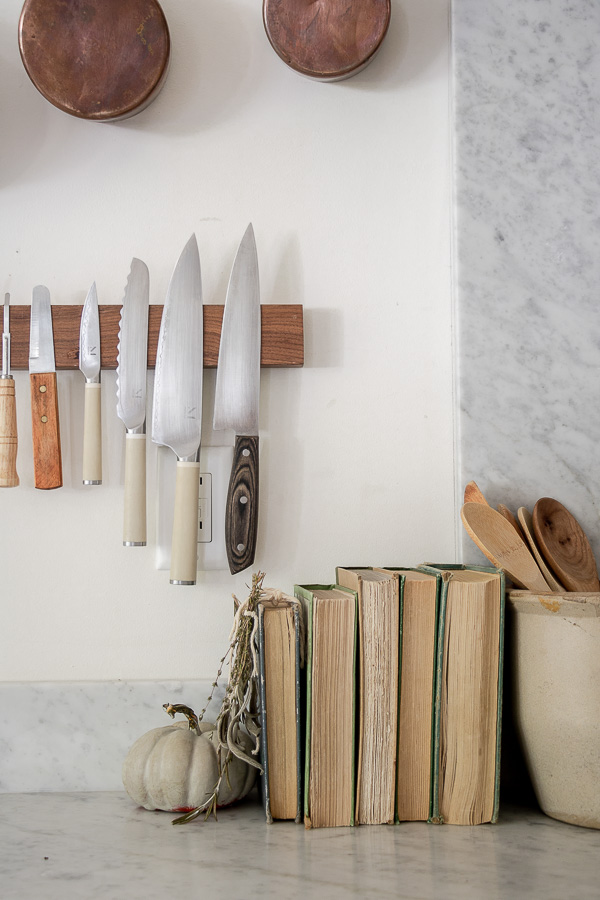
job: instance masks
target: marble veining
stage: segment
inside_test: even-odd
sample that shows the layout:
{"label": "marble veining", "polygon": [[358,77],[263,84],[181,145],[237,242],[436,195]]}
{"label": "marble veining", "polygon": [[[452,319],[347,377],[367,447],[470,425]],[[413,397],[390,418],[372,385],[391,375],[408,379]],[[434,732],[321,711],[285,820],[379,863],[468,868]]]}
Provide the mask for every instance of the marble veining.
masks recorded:
{"label": "marble veining", "polygon": [[511,808],[503,812],[499,825],[467,827],[407,823],[403,825],[311,830],[292,823],[265,824],[263,809],[254,798],[219,814],[218,822],[198,820],[185,826],[171,826],[172,814],[139,809],[121,792],[33,795],[7,794],[0,796],[0,872],[3,900],[61,900],[72,897],[108,900],[162,900],[166,897],[288,898],[345,900],[349,897],[406,898],[425,900],[514,900],[521,897],[568,900],[594,900],[598,897],[597,872],[600,833],[557,822],[533,811]]}
{"label": "marble veining", "polygon": [[[121,770],[123,761],[130,747],[137,738],[150,729],[173,723],[161,706],[167,702],[187,704],[199,713],[204,706],[211,690],[210,681],[130,681],[66,683],[41,682],[33,683],[0,683],[0,792],[27,792],[117,790],[122,789]],[[206,715],[206,721],[213,721],[223,696],[223,689],[220,684]]]}
{"label": "marble veining", "polygon": [[[538,498],[549,495],[561,501],[580,521],[600,561],[600,408],[600,52],[600,7],[588,0],[454,0],[452,18],[454,119],[456,300],[458,329],[459,447],[459,489],[474,478],[493,505],[503,502],[514,511],[523,504],[531,509]],[[480,562],[483,558],[465,533],[464,561]]]}

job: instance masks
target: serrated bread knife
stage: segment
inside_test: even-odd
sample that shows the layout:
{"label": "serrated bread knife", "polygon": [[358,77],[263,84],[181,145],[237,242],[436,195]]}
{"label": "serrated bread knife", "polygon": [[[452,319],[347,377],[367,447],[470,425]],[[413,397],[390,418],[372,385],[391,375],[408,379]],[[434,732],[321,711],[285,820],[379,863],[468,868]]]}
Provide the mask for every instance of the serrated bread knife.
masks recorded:
{"label": "serrated bread knife", "polygon": [[215,430],[233,429],[236,435],[233,462],[226,503],[225,536],[229,567],[232,574],[242,571],[253,563],[257,537],[259,470],[259,414],[261,327],[260,297],[257,253],[253,228],[250,223],[243,237],[235,258],[228,287],[222,325],[216,383],[213,426]]}
{"label": "serrated bread knife", "polygon": [[171,565],[170,580],[172,584],[191,585],[196,583],[198,544],[199,480],[199,459],[202,419],[203,357],[203,312],[200,262],[196,238],[193,234],[182,251],[171,278],[163,310],[157,348],[152,423],[152,438],[155,443],[169,447],[177,456],[175,499],[171,551]]}
{"label": "serrated bread knife", "polygon": [[9,309],[10,295],[6,292],[4,303],[3,331],[2,336],[2,371],[0,375],[0,487],[12,487],[20,485],[16,467],[18,443],[15,392],[15,383],[10,371],[10,316]]}
{"label": "serrated bread knife", "polygon": [[34,483],[36,488],[46,490],[62,487],[62,465],[57,386],[50,295],[48,289],[43,285],[34,286],[31,309],[29,363],[31,397],[34,470]]}
{"label": "serrated bread knife", "polygon": [[80,326],[79,368],[85,377],[83,451],[82,480],[85,485],[100,485],[102,481],[101,401],[101,361],[99,316],[97,291],[95,281],[89,290],[83,307]]}
{"label": "serrated bread knife", "polygon": [[125,448],[125,480],[123,546],[146,546],[146,395],[149,295],[149,275],[147,267],[141,260],[133,258],[122,304],[118,341],[117,362],[117,414],[126,427]]}

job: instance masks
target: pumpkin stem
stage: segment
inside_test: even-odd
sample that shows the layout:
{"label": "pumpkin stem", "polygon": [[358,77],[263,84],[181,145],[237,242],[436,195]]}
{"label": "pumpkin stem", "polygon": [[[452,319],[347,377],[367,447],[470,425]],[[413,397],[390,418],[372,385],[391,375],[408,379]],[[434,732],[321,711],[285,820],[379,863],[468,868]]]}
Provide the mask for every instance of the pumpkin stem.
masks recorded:
{"label": "pumpkin stem", "polygon": [[198,717],[192,709],[186,705],[166,703],[162,706],[173,719],[176,713],[182,713],[188,720],[189,729],[193,731],[198,735],[201,735]]}

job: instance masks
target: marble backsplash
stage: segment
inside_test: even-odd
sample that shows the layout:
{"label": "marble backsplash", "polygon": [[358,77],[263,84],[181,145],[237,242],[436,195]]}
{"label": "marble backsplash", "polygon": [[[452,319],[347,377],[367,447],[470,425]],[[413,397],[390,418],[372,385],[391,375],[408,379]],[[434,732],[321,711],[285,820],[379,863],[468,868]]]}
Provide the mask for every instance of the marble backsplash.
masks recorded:
{"label": "marble backsplash", "polygon": [[[199,714],[211,690],[210,680],[202,681],[136,681],[65,683],[0,683],[0,793],[15,792],[91,791],[122,790],[121,771],[123,760],[134,741],[148,730],[173,723],[161,706],[168,702],[187,704]],[[208,722],[218,710],[224,691],[219,687],[205,717]]]}
{"label": "marble backsplash", "polygon": [[[493,506],[502,501],[514,512],[522,505],[531,509],[539,497],[550,496],[562,502],[579,520],[600,560],[600,319],[598,299],[600,284],[600,7],[586,0],[454,0],[452,17],[455,193],[455,297],[458,325],[457,365],[460,406],[458,426],[459,492],[473,478]],[[463,547],[465,562],[480,562],[484,559],[465,533]]]}

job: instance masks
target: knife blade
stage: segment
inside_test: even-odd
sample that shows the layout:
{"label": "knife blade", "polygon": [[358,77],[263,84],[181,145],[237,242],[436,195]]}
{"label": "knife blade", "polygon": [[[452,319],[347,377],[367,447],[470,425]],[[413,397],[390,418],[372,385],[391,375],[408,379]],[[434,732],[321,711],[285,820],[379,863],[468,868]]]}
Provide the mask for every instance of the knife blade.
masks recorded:
{"label": "knife blade", "polygon": [[251,565],[255,555],[258,519],[259,457],[259,405],[260,383],[261,322],[258,262],[253,226],[249,224],[240,244],[234,261],[227,292],[222,325],[216,381],[213,430],[233,429],[235,433],[234,455],[226,503],[225,530],[226,549],[231,574],[235,574]]}
{"label": "knife blade", "polygon": [[146,395],[149,295],[149,275],[147,266],[139,259],[133,257],[122,304],[117,352],[117,414],[126,427],[125,448],[125,476],[123,546],[146,546]]}
{"label": "knife blade", "polygon": [[54,348],[50,295],[46,286],[39,285],[33,288],[30,328],[29,367],[30,377],[34,466],[34,483],[36,488],[44,490],[59,488],[63,483],[57,384],[55,367]]}
{"label": "knife blade", "polygon": [[202,419],[203,355],[203,312],[200,262],[196,238],[193,234],[179,257],[168,287],[158,339],[152,420],[152,438],[155,443],[169,447],[177,456],[176,483],[172,538],[170,580],[172,584],[192,585],[196,583],[198,531],[199,461]]}
{"label": "knife blade", "polygon": [[99,316],[96,284],[94,282],[89,290],[83,307],[80,325],[79,367],[85,378],[84,410],[83,461],[83,485],[100,485],[102,481],[101,401],[101,357]]}
{"label": "knife blade", "polygon": [[9,311],[10,295],[5,293],[2,344],[2,372],[0,376],[0,487],[13,487],[20,484],[16,466],[18,443],[14,378],[10,373],[10,316]]}

